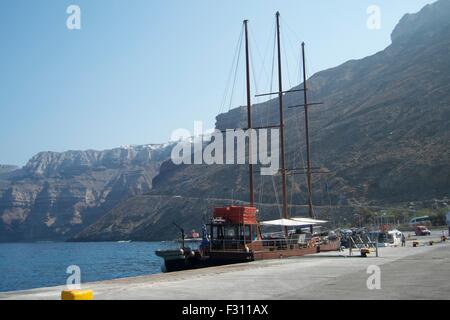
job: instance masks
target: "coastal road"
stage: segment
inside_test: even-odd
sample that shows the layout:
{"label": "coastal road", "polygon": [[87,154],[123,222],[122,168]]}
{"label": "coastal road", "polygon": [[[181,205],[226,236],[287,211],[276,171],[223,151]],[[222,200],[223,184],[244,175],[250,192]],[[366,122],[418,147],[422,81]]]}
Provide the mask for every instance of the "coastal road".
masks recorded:
{"label": "coastal road", "polygon": [[[93,289],[95,299],[177,299],[255,299],[259,300],[272,299],[450,299],[450,242],[440,243],[430,246],[427,242],[430,238],[421,238],[421,246],[413,248],[410,240],[407,247],[389,248],[381,248],[378,259],[373,252],[366,259],[358,256],[348,257],[348,250],[340,253],[325,253],[297,258],[256,262],[244,264],[186,271],[175,273],[146,276],[83,284],[83,289]],[[6,293],[0,293],[0,299],[21,299],[44,300],[59,299],[64,286]],[[366,283],[370,275],[367,270],[371,266],[379,266],[381,288],[369,290]]]}

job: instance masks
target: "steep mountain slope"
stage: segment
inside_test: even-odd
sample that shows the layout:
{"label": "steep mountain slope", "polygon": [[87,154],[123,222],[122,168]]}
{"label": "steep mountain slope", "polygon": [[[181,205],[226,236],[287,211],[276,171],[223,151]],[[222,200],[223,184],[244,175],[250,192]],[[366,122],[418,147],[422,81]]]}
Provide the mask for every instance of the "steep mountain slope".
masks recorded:
{"label": "steep mountain slope", "polygon": [[[311,133],[314,166],[322,166],[333,172],[328,175],[314,177],[315,204],[353,205],[390,205],[404,202],[447,197],[450,192],[450,0],[441,0],[425,7],[417,14],[405,15],[392,33],[392,44],[384,50],[372,56],[359,60],[353,60],[335,68],[319,72],[309,79],[311,101],[325,101],[323,106],[311,108]],[[124,236],[130,238],[145,231],[150,239],[173,236],[173,229],[162,229],[168,225],[160,221],[181,220],[187,215],[194,221],[200,222],[205,206],[200,202],[183,209],[174,203],[172,196],[207,198],[228,198],[247,199],[247,179],[245,166],[191,165],[176,166],[168,160],[162,166],[159,174],[153,181],[154,188],[148,197],[162,196],[158,208],[147,208],[141,219],[145,220],[145,228],[138,231],[132,227],[125,231],[115,227],[118,221],[124,221],[132,209],[146,202],[141,197],[130,199],[103,217],[99,223],[91,226],[78,235],[76,239],[117,238]],[[288,167],[303,166],[304,153],[303,114],[300,109],[287,109],[286,114],[287,148]],[[261,177],[257,175],[256,181],[258,202],[276,203],[280,177]],[[277,98],[268,102],[254,106],[253,115],[255,126],[278,123]],[[218,116],[216,127],[220,129],[245,127],[246,109],[242,107]],[[291,203],[305,204],[305,182],[303,176],[293,176],[288,179]],[[286,105],[302,104],[304,100],[300,94],[285,95]],[[273,209],[273,216],[279,214]]]}
{"label": "steep mountain slope", "polygon": [[98,219],[101,215],[110,210],[123,199],[151,191],[153,177],[158,173],[161,162],[169,158],[171,146],[146,145],[146,146],[126,147],[103,151],[70,151],[62,153],[48,152],[42,152],[32,158],[22,169],[11,172],[2,180],[0,196],[0,241],[63,240],[69,238]]}
{"label": "steep mountain slope", "polygon": [[[449,194],[449,164],[450,84],[450,5],[448,1],[440,1],[424,8],[418,15],[406,15],[393,32],[393,43],[385,50],[365,59],[348,62],[338,67],[315,74],[309,81],[311,101],[324,101],[326,105],[311,108],[311,123],[312,149],[315,165],[323,165],[335,173],[328,178],[335,200],[338,195],[356,198],[394,202],[442,197]],[[174,186],[183,185],[176,193],[201,194],[222,193],[223,187],[234,188],[234,184],[223,183],[226,176],[231,183],[241,177],[242,184],[238,183],[237,188],[245,186],[246,178],[229,167],[200,167],[196,166],[173,168],[167,164],[167,171],[163,165],[160,176],[155,179],[155,192],[168,193]],[[304,154],[303,113],[298,109],[287,109],[286,113],[287,149],[288,167],[298,167]],[[276,123],[278,118],[277,99],[255,107],[253,117],[256,126]],[[245,127],[246,111],[243,107],[217,117],[218,129]],[[302,94],[292,94],[285,97],[286,105],[303,104]],[[315,190],[320,202],[322,190]],[[333,186],[335,178],[341,181],[339,185]],[[190,188],[184,188],[186,182],[191,184]]]}

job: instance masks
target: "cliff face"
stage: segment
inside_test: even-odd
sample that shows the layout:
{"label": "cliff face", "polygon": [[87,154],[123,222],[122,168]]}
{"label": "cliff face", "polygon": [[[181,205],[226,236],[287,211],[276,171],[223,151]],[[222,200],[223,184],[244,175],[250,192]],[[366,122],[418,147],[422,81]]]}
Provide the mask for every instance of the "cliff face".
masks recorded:
{"label": "cliff face", "polygon": [[[328,183],[331,198],[335,203],[340,199],[356,199],[364,202],[373,201],[391,203],[444,197],[450,194],[450,150],[450,29],[450,1],[439,1],[412,15],[406,15],[392,33],[393,43],[386,49],[372,56],[359,60],[352,60],[340,66],[316,74],[308,80],[310,101],[324,101],[324,105],[310,108],[310,127],[313,162],[314,166],[323,166],[333,173],[323,177],[316,177],[315,185],[316,203],[327,199],[323,184]],[[178,167],[168,164],[163,166],[161,173],[155,180],[155,192],[186,194],[221,196],[225,193],[229,198],[233,188],[236,196],[245,199],[246,179],[245,172],[229,166],[184,166]],[[299,109],[285,109],[288,167],[303,167],[305,154],[303,112]],[[278,98],[268,102],[253,106],[254,126],[278,124]],[[246,109],[242,107],[218,116],[216,126],[220,129],[246,127]],[[294,93],[284,96],[286,106],[303,104],[302,93]],[[294,185],[294,190],[304,191],[304,177],[292,177],[290,182]],[[265,194],[266,199],[274,200],[272,184],[269,178],[264,180],[269,184],[267,190],[272,189],[272,196]],[[302,194],[295,194],[294,198],[303,201]],[[184,186],[174,190],[171,186]]]}
{"label": "cliff face", "polygon": [[158,173],[161,162],[170,156],[171,146],[145,145],[147,146],[126,147],[103,151],[70,151],[61,153],[43,152],[33,157],[22,169],[9,172],[7,177],[2,179],[0,198],[0,241],[64,240],[69,238],[95,221],[121,201],[129,197],[149,192],[152,187],[152,179]]}
{"label": "cliff face", "polygon": [[391,38],[394,43],[398,44],[402,43],[405,44],[412,41],[419,41],[433,36],[442,31],[442,27],[449,24],[448,13],[450,10],[450,2],[446,0],[442,0],[435,3],[427,5],[417,14],[406,14],[400,21],[393,32]]}
{"label": "cliff face", "polygon": [[[325,101],[324,106],[310,108],[311,141],[314,166],[328,168],[332,174],[314,177],[315,204],[349,206],[388,205],[420,200],[449,197],[450,190],[450,0],[441,0],[424,8],[419,13],[404,16],[392,33],[392,44],[384,50],[372,56],[359,60],[352,60],[342,65],[316,74],[309,79],[310,101]],[[165,219],[182,220],[187,211],[199,223],[204,212],[204,205],[200,202],[185,209],[175,205],[172,198],[198,198],[247,199],[247,176],[245,166],[218,166],[190,165],[176,166],[169,161],[162,165],[160,173],[154,180],[154,188],[148,197],[161,196],[159,208],[147,208],[144,229],[148,238],[173,236],[175,230],[162,223],[160,215],[163,211]],[[101,221],[80,233],[76,239],[133,237],[133,233],[125,233],[114,226],[128,216],[130,209],[145,201],[141,197],[130,199],[103,217]],[[303,114],[300,109],[286,109],[287,167],[303,167],[305,156]],[[279,177],[262,177],[256,174],[256,198],[258,202],[273,203],[279,202]],[[253,107],[254,126],[276,124],[278,120],[278,100],[275,99]],[[242,107],[218,116],[216,127],[220,129],[246,127],[246,110]],[[306,204],[305,176],[290,176],[288,180],[289,200],[296,204]],[[292,93],[284,97],[286,106],[304,103],[302,94]],[[305,211],[300,208],[293,211],[298,214]],[[277,210],[272,210],[271,216],[278,216]]]}
{"label": "cliff face", "polygon": [[168,155],[170,154],[164,145],[146,145],[142,146],[135,146],[125,147],[102,151],[89,150],[85,151],[69,151],[61,153],[51,152],[41,152],[32,158],[23,169],[28,174],[37,177],[66,176],[73,176],[90,170],[99,171],[110,169],[118,169],[126,167],[138,166],[155,162],[159,162],[167,159]]}

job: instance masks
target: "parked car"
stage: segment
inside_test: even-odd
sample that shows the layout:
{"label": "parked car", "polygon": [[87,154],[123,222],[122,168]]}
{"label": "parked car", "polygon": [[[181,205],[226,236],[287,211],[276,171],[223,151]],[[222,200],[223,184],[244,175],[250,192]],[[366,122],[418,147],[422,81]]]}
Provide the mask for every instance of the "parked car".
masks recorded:
{"label": "parked car", "polygon": [[423,226],[417,226],[415,229],[415,235],[418,236],[427,236],[431,235],[431,232],[427,227]]}

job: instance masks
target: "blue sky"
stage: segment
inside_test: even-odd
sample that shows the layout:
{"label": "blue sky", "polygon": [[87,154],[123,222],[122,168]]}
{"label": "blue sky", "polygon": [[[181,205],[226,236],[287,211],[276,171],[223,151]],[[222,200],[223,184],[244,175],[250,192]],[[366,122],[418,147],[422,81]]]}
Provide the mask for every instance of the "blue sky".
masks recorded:
{"label": "blue sky", "polygon": [[[259,91],[267,91],[269,77],[262,71],[270,69],[274,14],[277,10],[281,11],[283,36],[286,59],[285,85],[297,83],[299,47],[301,41],[307,42],[309,74],[372,54],[385,48],[390,42],[390,33],[403,14],[416,12],[433,0],[318,0],[314,1],[298,0],[221,0],[94,0],[38,0],[3,0],[0,9],[0,164],[24,165],[30,157],[40,151],[59,151],[85,149],[106,149],[128,144],[160,143],[168,141],[173,130],[183,128],[193,130],[194,120],[203,120],[206,128],[213,128],[216,114],[243,103],[243,65],[240,65],[234,98],[223,105],[222,101],[243,19],[249,19],[252,50]],[[81,30],[70,31],[66,28],[67,8],[71,3],[81,7]],[[368,15],[366,11],[369,5],[378,5],[381,10],[381,30],[369,30],[366,25]],[[262,59],[268,57],[263,69]]]}

